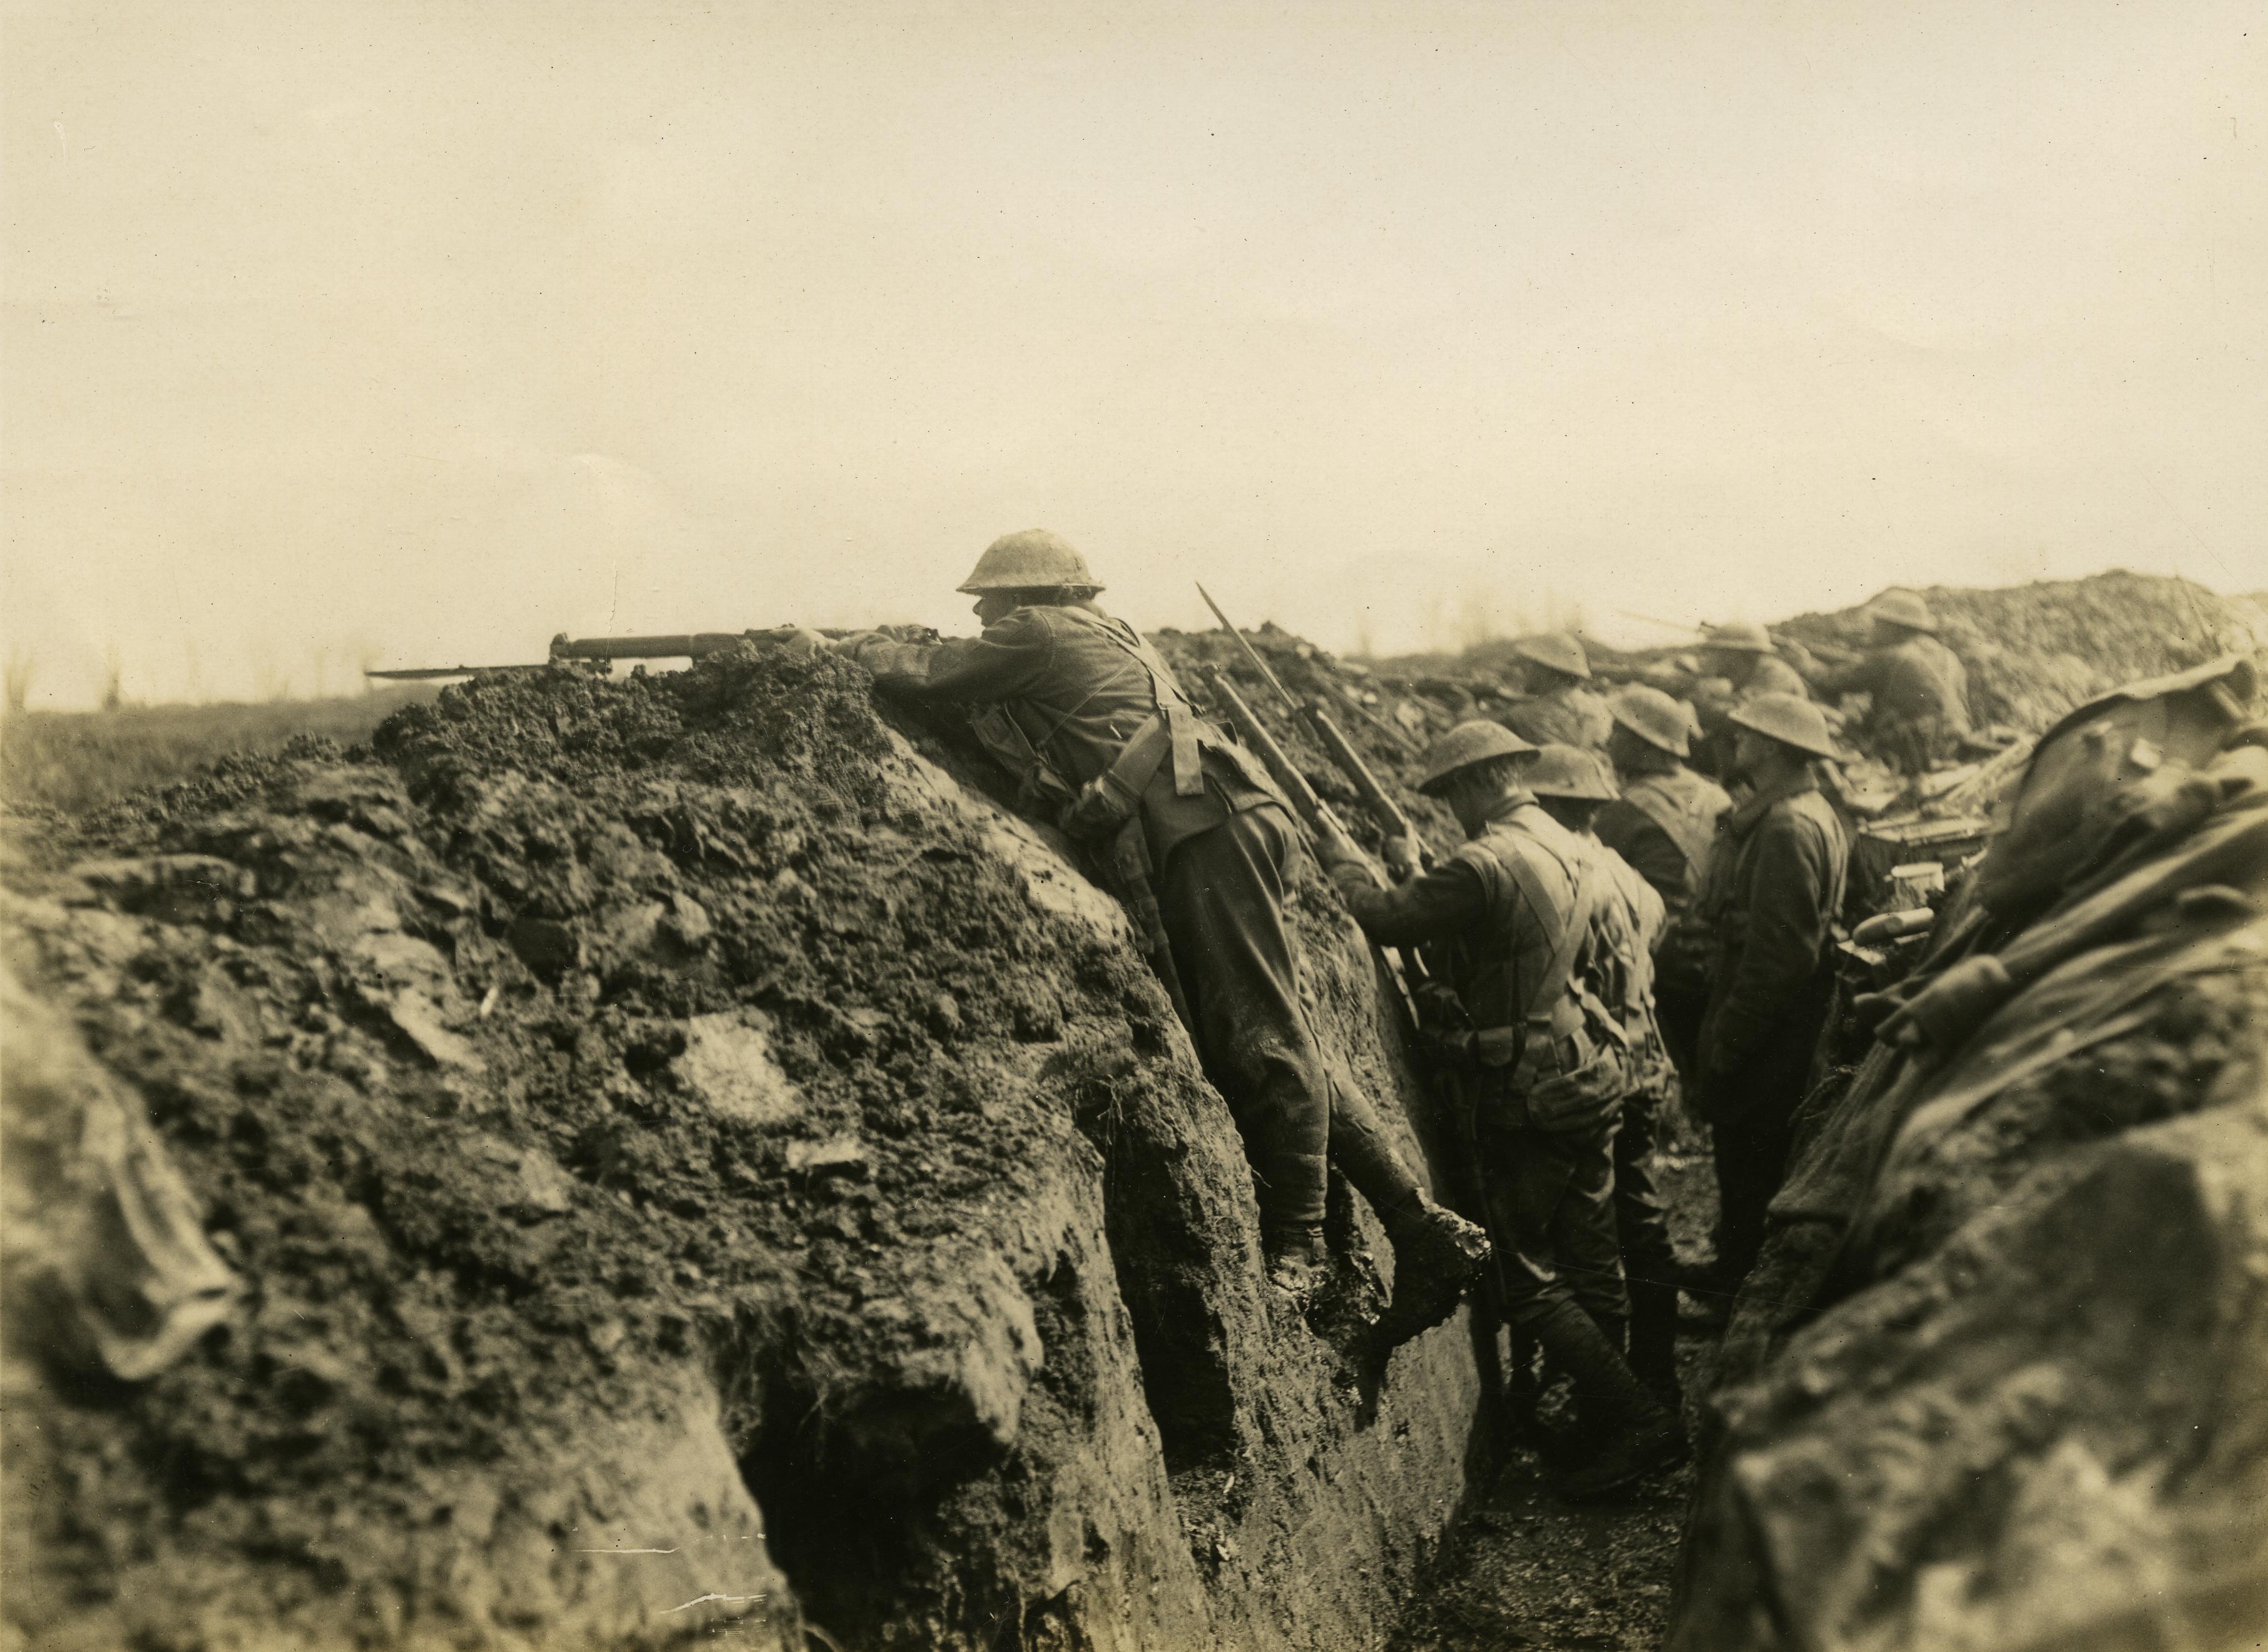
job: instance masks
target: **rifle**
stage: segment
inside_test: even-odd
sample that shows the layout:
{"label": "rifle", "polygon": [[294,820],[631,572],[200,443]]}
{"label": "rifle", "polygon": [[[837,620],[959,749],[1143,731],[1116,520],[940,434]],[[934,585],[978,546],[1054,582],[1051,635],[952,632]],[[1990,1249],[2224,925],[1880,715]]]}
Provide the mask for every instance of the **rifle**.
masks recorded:
{"label": "rifle", "polygon": [[[1311,830],[1319,836],[1327,827],[1348,838],[1344,823],[1319,795],[1223,673],[1215,672],[1211,685],[1236,725]],[[1418,989],[1428,984],[1429,974],[1416,951],[1396,948],[1388,954],[1393,973],[1414,1024],[1420,1021]]]}
{"label": "rifle", "polygon": [[[1196,584],[1201,597],[1252,664],[1294,717],[1305,722],[1314,731],[1314,712],[1295,699],[1264,659],[1211,597],[1200,583]],[[1408,736],[1365,708],[1349,694],[1334,686],[1334,695],[1405,752],[1415,753],[1417,747]]]}
{"label": "rifle", "polygon": [[[616,659],[701,658],[747,642],[779,642],[784,633],[752,630],[740,633],[683,634],[577,639],[560,633],[550,641],[547,660],[539,664],[366,670],[365,677],[390,680],[438,680],[577,663],[601,671]],[[846,634],[839,632],[824,632],[831,637]]]}
{"label": "rifle", "polygon": [[1310,724],[1329,754],[1355,789],[1389,844],[1397,839],[1408,844],[1417,858],[1405,863],[1390,855],[1386,856],[1389,872],[1397,879],[1432,867],[1432,859],[1406,813],[1385,789],[1338,727],[1319,706],[1311,709]]}
{"label": "rifle", "polygon": [[1224,673],[1216,672],[1211,679],[1215,693],[1230,712],[1241,736],[1256,754],[1311,830],[1321,831],[1326,825],[1346,836],[1344,826],[1243,699]]}

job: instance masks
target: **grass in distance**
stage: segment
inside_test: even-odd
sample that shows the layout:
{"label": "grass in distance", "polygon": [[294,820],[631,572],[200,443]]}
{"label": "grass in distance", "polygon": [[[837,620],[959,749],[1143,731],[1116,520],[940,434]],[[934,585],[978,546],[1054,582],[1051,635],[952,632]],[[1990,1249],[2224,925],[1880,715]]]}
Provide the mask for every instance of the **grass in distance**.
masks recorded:
{"label": "grass in distance", "polygon": [[370,694],[319,700],[124,708],[110,711],[18,713],[0,723],[0,800],[11,808],[77,811],[97,806],[138,789],[179,782],[225,755],[272,750],[303,734],[352,744],[364,741],[380,721],[404,704],[432,697],[434,687],[391,688]]}

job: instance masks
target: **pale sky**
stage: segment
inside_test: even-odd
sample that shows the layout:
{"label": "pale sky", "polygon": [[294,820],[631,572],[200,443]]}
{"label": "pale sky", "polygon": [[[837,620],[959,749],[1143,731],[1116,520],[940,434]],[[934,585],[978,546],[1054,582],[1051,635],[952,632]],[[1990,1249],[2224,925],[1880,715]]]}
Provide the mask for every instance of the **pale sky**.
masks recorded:
{"label": "pale sky", "polygon": [[4,641],[40,657],[33,703],[85,703],[114,644],[132,695],[243,694],[258,679],[344,688],[358,649],[394,664],[536,659],[549,635],[919,620],[968,629],[955,585],[996,533],[1043,525],[1074,540],[1138,624],[1204,625],[1197,576],[1246,624],[1270,617],[1335,648],[1410,649],[1579,603],[1602,631],[1668,641],[1616,609],[1690,621],[1845,605],[1890,584],[1999,583],[2132,566],[2244,591],[2268,586],[2268,10],[2250,3],[1668,4],[744,5],[128,1],[9,6],[4,44]]}

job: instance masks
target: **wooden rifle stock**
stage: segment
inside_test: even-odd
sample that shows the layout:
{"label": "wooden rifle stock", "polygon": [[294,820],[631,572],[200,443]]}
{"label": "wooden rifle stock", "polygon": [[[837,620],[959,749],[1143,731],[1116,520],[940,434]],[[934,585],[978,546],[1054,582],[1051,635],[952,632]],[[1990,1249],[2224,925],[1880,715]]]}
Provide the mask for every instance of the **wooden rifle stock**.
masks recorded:
{"label": "wooden rifle stock", "polygon": [[1310,828],[1320,831],[1326,823],[1344,833],[1343,826],[1223,672],[1213,675],[1212,685],[1217,696],[1228,709],[1242,739],[1254,751]]}
{"label": "wooden rifle stock", "polygon": [[1411,823],[1330,716],[1318,706],[1308,708],[1307,722],[1332,760],[1351,784],[1381,829],[1388,835],[1415,838]]}

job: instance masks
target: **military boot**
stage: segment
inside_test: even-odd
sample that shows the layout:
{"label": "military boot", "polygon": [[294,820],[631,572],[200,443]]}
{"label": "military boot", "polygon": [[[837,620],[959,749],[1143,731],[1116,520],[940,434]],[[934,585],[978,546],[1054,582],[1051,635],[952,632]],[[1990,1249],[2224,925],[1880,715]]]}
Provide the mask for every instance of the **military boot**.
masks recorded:
{"label": "military boot", "polygon": [[1530,1326],[1553,1362],[1573,1377],[1577,1410],[1584,1429],[1598,1443],[1580,1465],[1555,1476],[1556,1490],[1570,1501],[1605,1497],[1655,1471],[1683,1460],[1690,1450],[1680,1420],[1647,1392],[1594,1320],[1573,1303],[1552,1303]]}
{"label": "military boot", "polygon": [[1329,1256],[1322,1228],[1314,1226],[1278,1226],[1263,1225],[1263,1245],[1265,1276],[1270,1288],[1299,1306],[1305,1307],[1314,1296],[1324,1279]]}
{"label": "military boot", "polygon": [[1344,1175],[1375,1211],[1395,1250],[1395,1287],[1392,1299],[1373,1335],[1381,1355],[1447,1318],[1462,1299],[1485,1275],[1492,1252],[1484,1230],[1431,1200],[1408,1167],[1373,1128],[1335,1129],[1331,1151]]}
{"label": "military boot", "polygon": [[1395,1348],[1448,1318],[1466,1296],[1484,1279],[1491,1259],[1491,1245],[1484,1230],[1418,1193],[1412,1202],[1380,1213],[1395,1252],[1394,1295],[1374,1333],[1382,1349]]}

